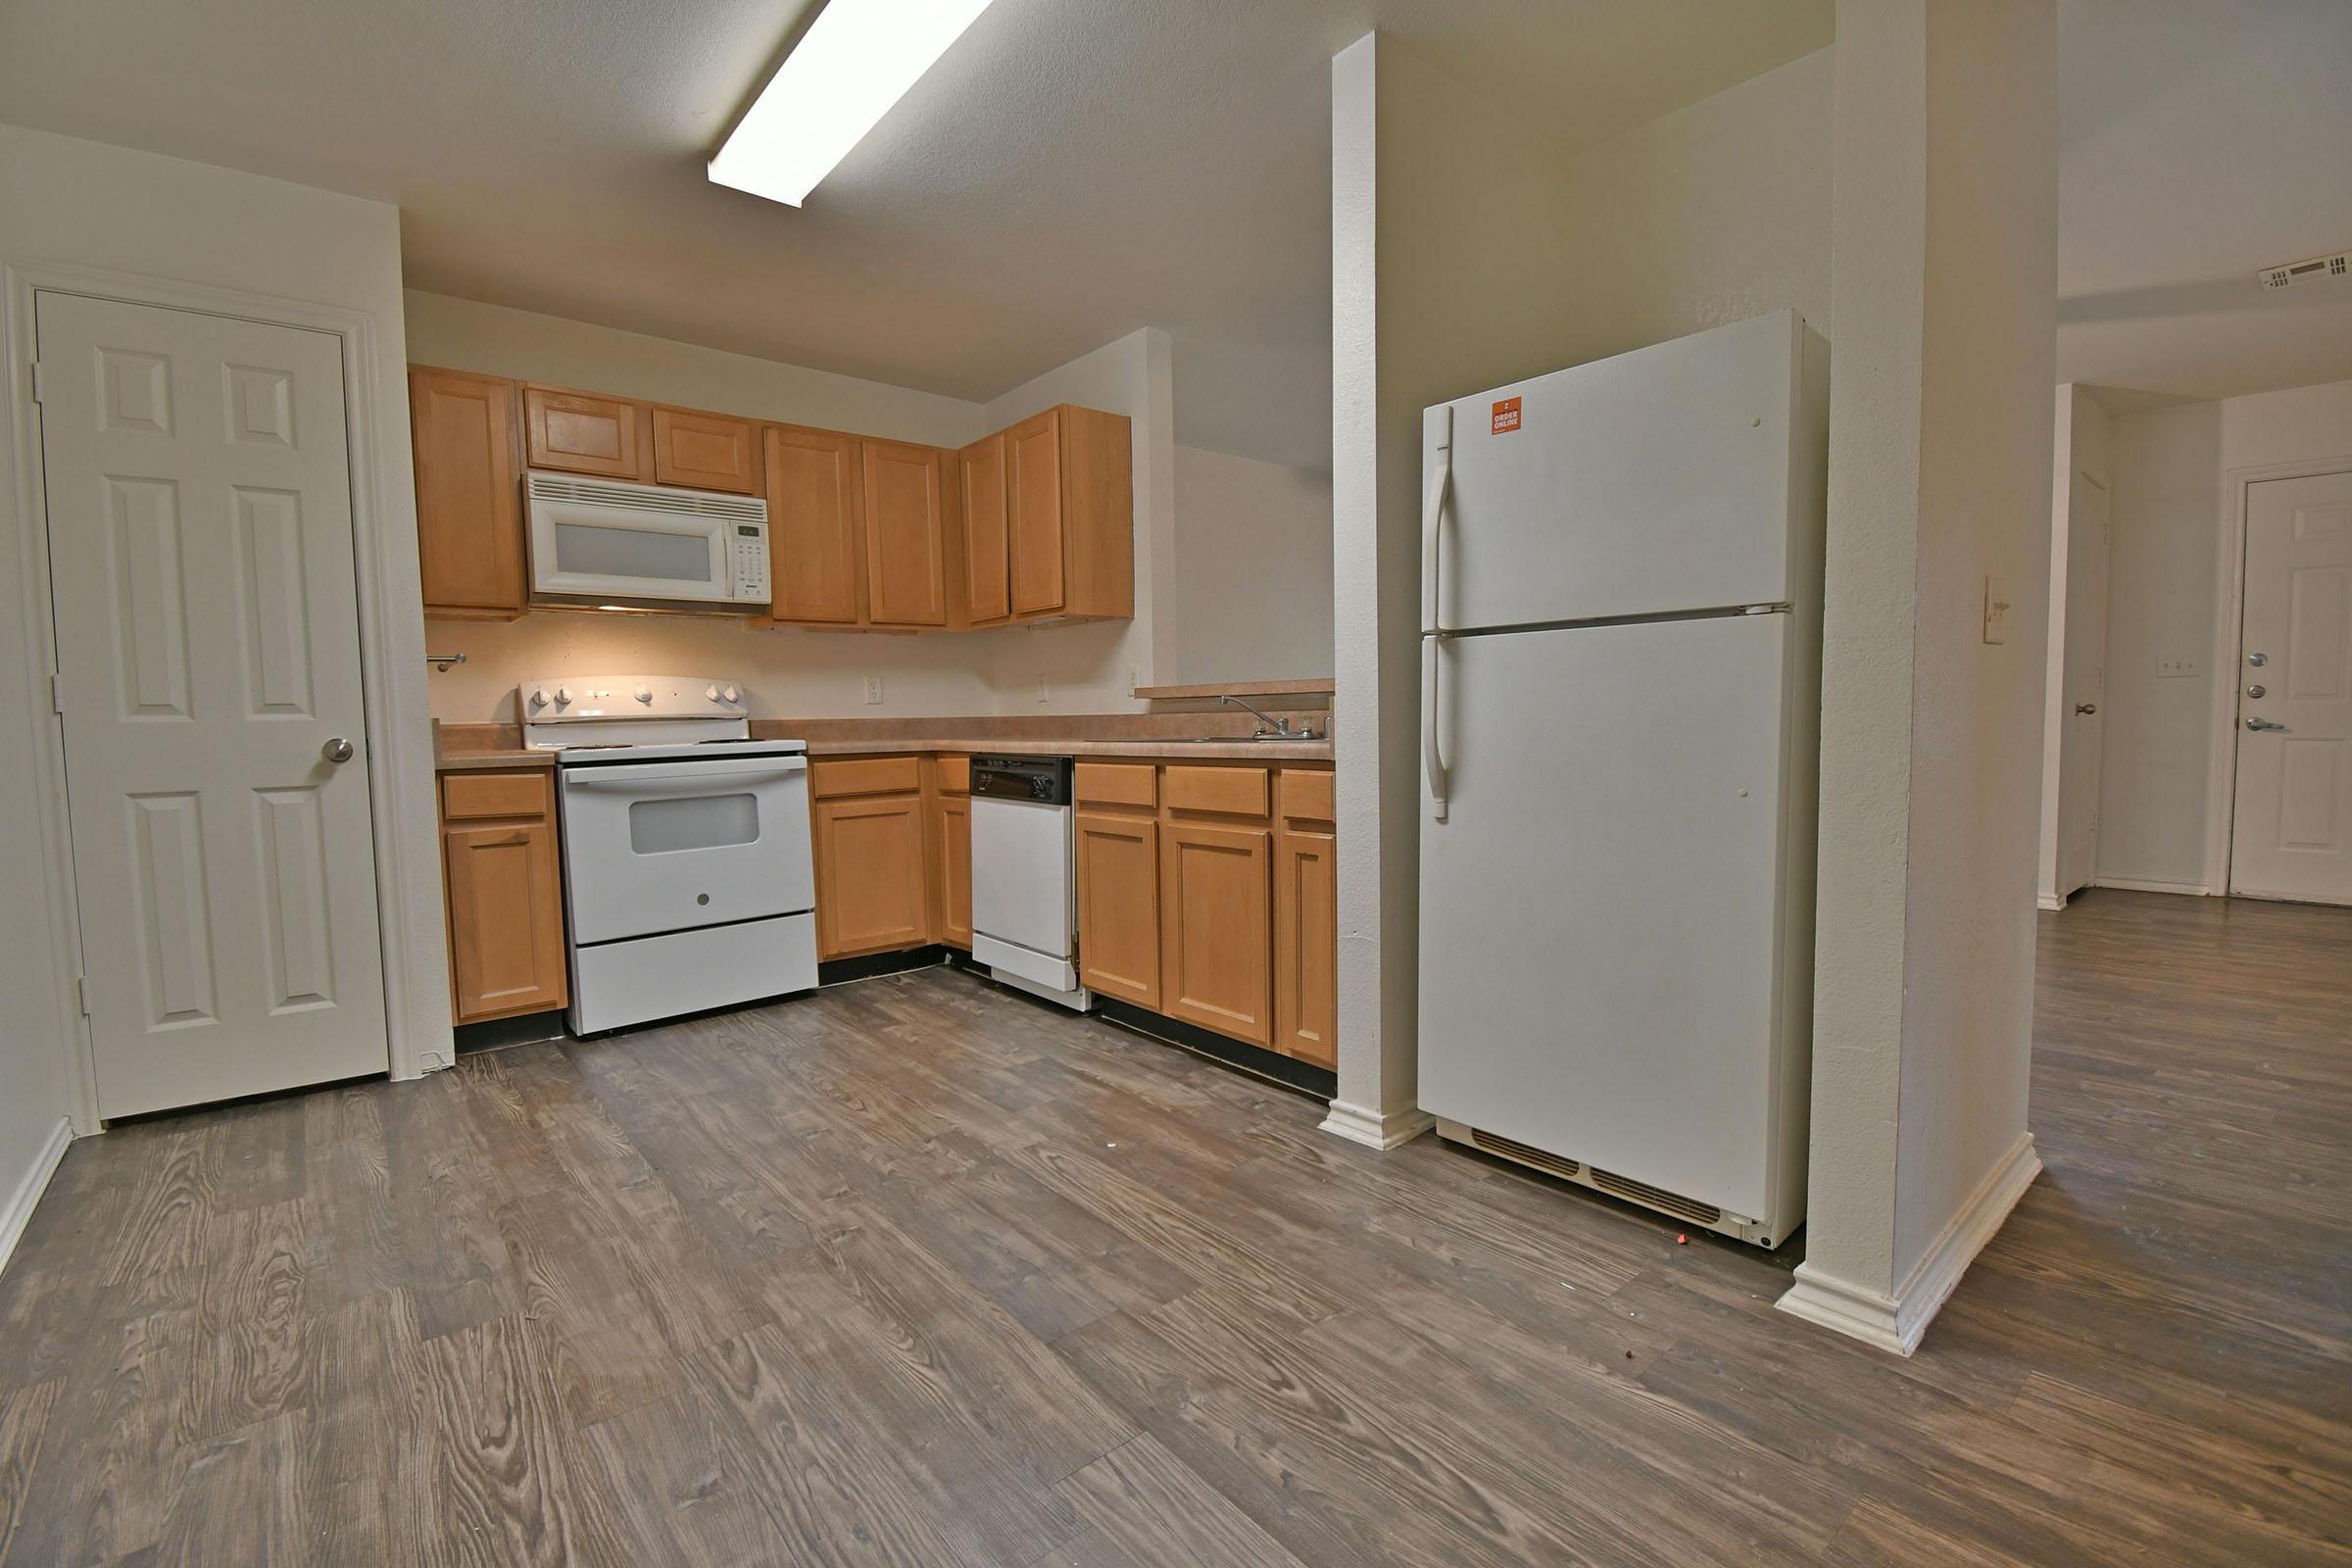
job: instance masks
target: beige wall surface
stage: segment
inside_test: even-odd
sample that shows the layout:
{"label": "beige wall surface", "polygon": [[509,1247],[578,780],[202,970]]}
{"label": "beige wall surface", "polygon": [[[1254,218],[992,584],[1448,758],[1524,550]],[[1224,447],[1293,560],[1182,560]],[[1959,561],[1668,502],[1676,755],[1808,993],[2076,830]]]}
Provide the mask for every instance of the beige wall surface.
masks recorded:
{"label": "beige wall surface", "polygon": [[1329,473],[1180,446],[1176,451],[1177,546],[1175,591],[1170,608],[1174,665],[1161,671],[1161,683],[1327,676],[1332,673],[1332,491]]}
{"label": "beige wall surface", "polygon": [[[2235,477],[2267,466],[2352,462],[2352,380],[2228,399],[2139,410],[2116,416],[2108,658],[2107,742],[2101,781],[2098,875],[2191,893],[2221,892],[2227,884],[2227,823],[2221,812],[2235,756],[2228,738],[2240,651],[2229,641],[2236,568],[2230,554],[2239,541]],[[2157,661],[2186,656],[2203,661],[2194,677],[2159,677]]]}

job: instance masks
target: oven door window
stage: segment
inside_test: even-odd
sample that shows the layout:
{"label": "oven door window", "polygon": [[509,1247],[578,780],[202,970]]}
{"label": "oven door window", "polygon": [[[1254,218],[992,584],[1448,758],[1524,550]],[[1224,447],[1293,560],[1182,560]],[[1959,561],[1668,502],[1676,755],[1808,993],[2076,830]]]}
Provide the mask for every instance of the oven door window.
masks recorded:
{"label": "oven door window", "polygon": [[714,581],[714,555],[709,535],[560,521],[554,527],[558,570],[566,576],[707,584]]}
{"label": "oven door window", "polygon": [[649,856],[751,844],[760,838],[758,799],[751,792],[637,801],[628,806],[630,848],[636,855]]}

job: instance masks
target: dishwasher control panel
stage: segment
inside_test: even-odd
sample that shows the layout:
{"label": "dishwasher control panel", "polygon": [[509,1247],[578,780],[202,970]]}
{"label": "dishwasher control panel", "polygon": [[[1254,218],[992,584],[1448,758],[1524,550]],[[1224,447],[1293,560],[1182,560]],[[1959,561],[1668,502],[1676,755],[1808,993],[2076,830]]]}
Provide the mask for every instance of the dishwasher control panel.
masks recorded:
{"label": "dishwasher control panel", "polygon": [[1042,805],[1062,806],[1072,804],[1073,762],[1069,758],[1049,757],[973,756],[970,765],[970,792],[973,797],[1027,801]]}

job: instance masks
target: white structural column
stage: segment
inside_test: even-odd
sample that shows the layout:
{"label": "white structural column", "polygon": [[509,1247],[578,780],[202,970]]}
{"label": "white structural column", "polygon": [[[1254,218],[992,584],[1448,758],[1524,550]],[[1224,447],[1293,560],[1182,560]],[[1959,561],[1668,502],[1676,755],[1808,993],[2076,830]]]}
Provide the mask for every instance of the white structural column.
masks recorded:
{"label": "white structural column", "polygon": [[[1835,309],[1815,1051],[1807,1254],[1783,1309],[1906,1354],[2039,1168],[2027,1123],[2044,684],[2055,329],[2055,27],[2053,0],[1839,0],[1837,33],[1832,288]],[[1987,598],[2006,605],[1989,631]]]}

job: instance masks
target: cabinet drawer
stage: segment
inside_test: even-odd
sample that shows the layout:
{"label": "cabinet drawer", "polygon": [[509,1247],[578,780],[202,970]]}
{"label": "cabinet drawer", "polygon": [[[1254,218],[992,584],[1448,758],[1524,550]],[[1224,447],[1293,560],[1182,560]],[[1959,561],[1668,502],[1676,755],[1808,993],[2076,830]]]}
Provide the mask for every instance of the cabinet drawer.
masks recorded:
{"label": "cabinet drawer", "polygon": [[1147,763],[1114,763],[1080,761],[1074,767],[1074,798],[1080,804],[1130,806],[1150,808],[1156,805],[1156,767]]}
{"label": "cabinet drawer", "polygon": [[962,755],[943,755],[937,758],[938,787],[943,793],[966,796],[969,792],[970,758]]}
{"label": "cabinet drawer", "polygon": [[904,756],[815,760],[810,769],[812,797],[818,799],[862,795],[918,792],[920,785],[920,764],[917,756]]}
{"label": "cabinet drawer", "polygon": [[1334,798],[1334,774],[1327,770],[1286,768],[1279,774],[1278,785],[1280,812],[1288,820],[1329,822],[1335,820]]}
{"label": "cabinet drawer", "polygon": [[1190,765],[1176,765],[1165,768],[1164,786],[1166,807],[1175,810],[1202,811],[1264,817],[1269,813],[1268,770],[1261,767],[1224,767]]}
{"label": "cabinet drawer", "polygon": [[511,771],[454,772],[442,776],[442,813],[445,820],[545,816],[550,808],[550,773],[544,769]]}

